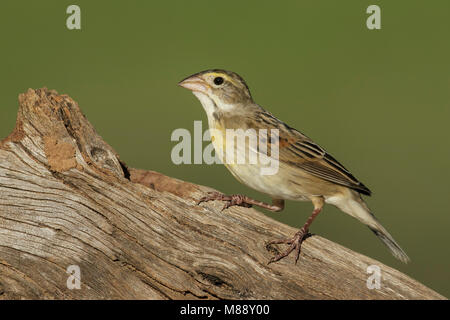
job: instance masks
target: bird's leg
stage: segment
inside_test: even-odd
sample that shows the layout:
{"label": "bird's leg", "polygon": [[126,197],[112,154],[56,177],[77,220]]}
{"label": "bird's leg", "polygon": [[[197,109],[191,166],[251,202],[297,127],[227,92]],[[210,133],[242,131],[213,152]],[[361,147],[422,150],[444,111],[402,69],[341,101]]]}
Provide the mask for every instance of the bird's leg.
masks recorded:
{"label": "bird's leg", "polygon": [[273,244],[288,244],[289,246],[287,250],[271,258],[268,264],[279,261],[290,254],[291,252],[295,250],[295,265],[299,258],[301,250],[301,246],[303,241],[310,236],[309,232],[309,228],[312,223],[317,215],[321,212],[324,202],[322,197],[316,197],[312,199],[314,205],[314,209],[311,215],[307,220],[301,229],[291,238],[279,240],[274,240],[267,243],[266,247],[267,247]]}
{"label": "bird's leg", "polygon": [[266,203],[258,200],[253,199],[243,195],[233,194],[235,195],[225,195],[218,192],[210,192],[207,196],[203,197],[199,200],[197,204],[204,202],[215,200],[226,201],[226,202],[222,210],[224,210],[232,206],[240,206],[249,208],[254,205],[276,212],[280,211],[284,209],[284,200],[280,199],[273,199],[271,204]]}

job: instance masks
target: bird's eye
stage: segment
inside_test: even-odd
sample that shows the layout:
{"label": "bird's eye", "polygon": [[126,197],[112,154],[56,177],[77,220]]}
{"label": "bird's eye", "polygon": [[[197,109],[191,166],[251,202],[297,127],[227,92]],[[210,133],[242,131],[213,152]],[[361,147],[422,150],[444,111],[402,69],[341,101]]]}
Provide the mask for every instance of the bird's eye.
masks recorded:
{"label": "bird's eye", "polygon": [[214,78],[214,84],[219,85],[221,85],[224,81],[225,80],[221,77],[218,77]]}

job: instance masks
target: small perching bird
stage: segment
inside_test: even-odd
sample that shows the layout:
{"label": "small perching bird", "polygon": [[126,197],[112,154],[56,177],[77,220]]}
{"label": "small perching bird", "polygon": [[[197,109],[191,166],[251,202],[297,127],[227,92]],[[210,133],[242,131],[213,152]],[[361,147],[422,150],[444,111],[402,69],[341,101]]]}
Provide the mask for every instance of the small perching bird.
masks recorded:
{"label": "small perching bird", "polygon": [[[190,90],[200,101],[207,115],[212,141],[217,154],[225,165],[240,182],[258,191],[269,195],[272,199],[272,205],[241,195],[226,195],[219,193],[212,193],[200,199],[199,203],[214,200],[226,201],[224,209],[234,205],[249,207],[256,205],[272,211],[281,211],[284,207],[284,200],[311,201],[314,207],[312,214],[303,226],[292,238],[272,241],[268,244],[289,244],[288,250],[273,257],[268,263],[277,261],[287,256],[295,250],[295,263],[299,257],[303,240],[308,237],[309,227],[325,203],[333,204],[341,210],[365,224],[378,236],[396,258],[406,263],[410,260],[406,254],[382,225],[378,221],[368,208],[361,195],[371,195],[371,191],[359,181],[341,164],[321,147],[305,135],[281,121],[254,102],[247,85],[241,77],[235,73],[219,69],[204,71],[193,75],[181,81],[179,85]],[[225,145],[230,142],[224,138],[229,129],[238,132],[259,131],[264,130],[277,132],[276,138],[258,139],[256,148],[247,148],[241,144],[233,144],[231,151],[241,155],[245,152],[244,163],[223,161],[231,155],[230,149]],[[253,162],[249,161],[250,153],[262,154],[262,150],[270,150],[276,150],[278,168],[275,174],[261,174],[262,161]],[[262,143],[269,144],[264,149]]]}

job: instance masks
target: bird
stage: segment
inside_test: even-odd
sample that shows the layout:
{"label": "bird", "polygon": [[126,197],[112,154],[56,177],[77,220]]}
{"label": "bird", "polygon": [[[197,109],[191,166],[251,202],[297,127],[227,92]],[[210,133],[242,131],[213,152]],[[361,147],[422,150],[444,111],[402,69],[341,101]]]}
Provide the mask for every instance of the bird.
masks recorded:
{"label": "bird", "polygon": [[[201,198],[198,203],[216,200],[225,202],[224,209],[234,206],[250,207],[257,206],[275,212],[283,211],[286,200],[313,202],[313,211],[302,227],[291,238],[270,240],[266,247],[276,244],[286,244],[287,249],[273,256],[268,263],[276,262],[294,253],[295,265],[299,258],[303,241],[310,236],[309,230],[312,223],[321,211],[325,204],[331,204],[363,223],[385,244],[395,258],[405,263],[410,261],[409,257],[369,209],[362,196],[371,196],[371,191],[346,168],[324,149],[304,134],[280,120],[255,102],[244,79],[235,72],[219,69],[210,69],[192,75],[179,82],[178,85],[191,91],[200,102],[206,112],[212,143],[218,157],[236,179],[243,184],[261,193],[268,195],[273,200],[270,204],[239,194],[226,195],[219,192],[212,192]],[[275,138],[258,139],[256,147],[251,149],[252,153],[263,153],[262,143],[266,143],[265,149],[277,150],[278,166],[276,174],[261,174],[261,161],[250,163],[249,158],[250,151],[244,157],[246,161],[236,162],[227,162],[226,158],[233,152],[241,154],[247,150],[238,143],[227,149],[226,131],[241,129],[241,133],[250,130],[269,130],[275,132]]]}

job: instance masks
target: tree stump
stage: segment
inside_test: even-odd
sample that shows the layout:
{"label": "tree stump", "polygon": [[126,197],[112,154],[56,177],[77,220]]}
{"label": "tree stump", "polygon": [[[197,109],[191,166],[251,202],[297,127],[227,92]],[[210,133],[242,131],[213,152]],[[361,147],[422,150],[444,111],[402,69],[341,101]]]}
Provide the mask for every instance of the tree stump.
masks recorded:
{"label": "tree stump", "polygon": [[[98,134],[82,113],[76,102],[69,97],[44,89],[30,90],[19,96],[19,108],[15,130],[0,143],[0,298],[5,299],[444,299],[441,295],[394,269],[318,236],[314,236],[305,241],[299,262],[295,266],[291,257],[274,264],[266,264],[278,248],[266,249],[266,241],[291,235],[297,230],[276,221],[253,209],[234,207],[221,213],[222,203],[214,202],[198,205],[196,201],[212,189],[168,177],[156,172],[130,169]],[[378,265],[381,271],[381,288],[371,290],[366,286],[368,265]],[[67,268],[73,265],[79,266],[81,274],[81,289],[69,289]]]}

